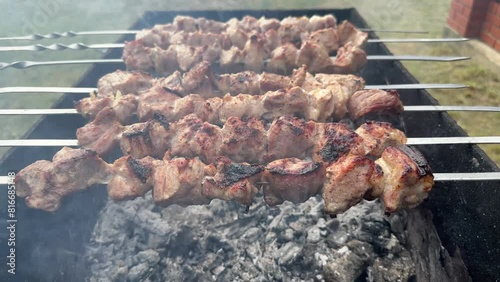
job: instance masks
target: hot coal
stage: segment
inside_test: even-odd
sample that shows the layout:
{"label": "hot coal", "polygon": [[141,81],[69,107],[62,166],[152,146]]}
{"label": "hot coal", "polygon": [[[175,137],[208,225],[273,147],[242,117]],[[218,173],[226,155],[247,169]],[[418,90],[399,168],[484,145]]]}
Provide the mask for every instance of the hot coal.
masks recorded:
{"label": "hot coal", "polygon": [[191,206],[184,208],[173,206],[163,209],[154,206],[149,193],[145,198],[119,203],[110,201],[102,211],[86,252],[86,259],[89,266],[88,281],[414,281],[418,277],[431,271],[430,264],[434,263],[432,271],[436,273],[444,268],[437,262],[426,262],[425,258],[421,260],[408,250],[407,217],[404,213],[389,218],[385,216],[379,202],[363,202],[335,218],[326,217],[323,213],[323,202],[318,198],[311,198],[307,202],[295,205],[288,202],[276,207],[267,207],[258,196],[248,211],[235,203],[215,200],[208,206]]}

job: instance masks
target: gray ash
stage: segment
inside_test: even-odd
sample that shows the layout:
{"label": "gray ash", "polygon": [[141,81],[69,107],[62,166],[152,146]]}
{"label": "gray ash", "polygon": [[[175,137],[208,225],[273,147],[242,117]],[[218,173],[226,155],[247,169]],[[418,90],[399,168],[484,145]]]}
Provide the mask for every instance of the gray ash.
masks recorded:
{"label": "gray ash", "polygon": [[399,228],[391,228],[390,219],[385,216],[379,202],[364,202],[333,219],[323,216],[323,202],[318,198],[311,198],[307,202],[295,205],[288,203],[272,208],[265,205],[261,197],[257,197],[247,213],[236,203],[217,200],[206,206],[192,206],[185,208],[173,206],[160,210],[152,204],[151,195],[120,204],[110,201],[102,211],[86,253],[86,259],[90,268],[88,281],[385,281],[412,281],[421,270],[417,269],[415,260],[402,242],[407,240],[403,226],[406,222],[399,220]]}

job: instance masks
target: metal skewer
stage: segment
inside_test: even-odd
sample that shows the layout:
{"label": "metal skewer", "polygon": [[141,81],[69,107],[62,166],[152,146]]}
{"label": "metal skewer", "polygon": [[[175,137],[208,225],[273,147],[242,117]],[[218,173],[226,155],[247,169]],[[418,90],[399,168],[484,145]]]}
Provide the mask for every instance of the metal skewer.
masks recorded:
{"label": "metal skewer", "polygon": [[[89,60],[72,60],[50,61],[18,61],[10,63],[0,62],[0,70],[8,68],[24,69],[35,66],[54,65],[82,64],[111,63],[123,63],[123,59],[91,59]],[[431,56],[409,55],[368,55],[366,60],[383,61],[424,61],[447,62],[466,60],[470,59],[470,57],[460,56]]]}
{"label": "metal skewer", "polygon": [[[75,43],[71,44],[67,44],[55,43],[57,44],[45,45],[37,44],[33,45],[19,46],[0,46],[0,52],[15,51],[51,51],[74,50],[101,49],[117,49],[122,48],[126,45],[123,43],[116,43],[94,44]],[[470,40],[469,38],[417,38],[405,39],[407,38],[400,39],[397,38],[393,39],[368,39],[367,43],[435,43],[458,42],[462,42]]]}
{"label": "metal skewer", "polygon": [[[438,182],[457,181],[493,181],[500,180],[500,172],[474,172],[472,173],[433,173],[434,177],[434,181]],[[11,182],[11,178],[7,176],[0,176],[0,185],[5,185],[16,184]],[[106,184],[105,182],[100,184]]]}
{"label": "metal skewer", "polygon": [[[421,106],[404,106],[404,111],[409,112],[430,112],[453,111],[461,111],[484,112],[500,112],[500,107],[486,106],[440,106],[425,105]],[[0,109],[0,115],[58,115],[75,114],[79,114],[76,109],[66,108],[68,109]]]}
{"label": "metal skewer", "polygon": [[[500,136],[487,136],[477,137],[462,136],[458,137],[424,137],[408,138],[406,145],[434,145],[457,144],[500,144]],[[61,147],[63,146],[78,147],[78,140],[74,139],[11,139],[9,140],[0,140],[0,147]]]}
{"label": "metal skewer", "polygon": [[[15,93],[69,93],[76,94],[89,93],[93,91],[97,91],[97,88],[71,87],[4,87],[0,89],[0,94]],[[365,89],[397,90],[404,90],[427,89],[459,89],[466,88],[469,86],[462,84],[394,84],[390,85],[366,85]]]}
{"label": "metal skewer", "polygon": [[[46,39],[69,38],[87,35],[121,35],[136,34],[142,30],[103,30],[101,31],[83,31],[77,32],[73,31],[61,32],[54,32],[46,34],[37,34],[22,36],[1,37],[0,41],[21,40],[39,40]],[[428,31],[416,31],[394,30],[375,30],[371,29],[361,28],[360,31],[366,32],[389,33],[417,34],[428,34]]]}

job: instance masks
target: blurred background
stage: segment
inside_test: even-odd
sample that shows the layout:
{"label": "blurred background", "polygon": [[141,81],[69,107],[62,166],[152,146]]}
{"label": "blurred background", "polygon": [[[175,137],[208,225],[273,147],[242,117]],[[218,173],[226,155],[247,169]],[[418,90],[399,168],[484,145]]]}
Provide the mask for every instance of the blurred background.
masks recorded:
{"label": "blurred background", "polygon": [[[0,31],[0,37],[26,35],[37,33],[45,34],[51,32],[126,29],[141,18],[146,10],[192,10],[215,9],[291,9],[342,8],[355,7],[373,29],[419,30],[428,31],[426,35],[380,33],[381,38],[408,37],[429,37],[458,36],[445,27],[453,0],[403,0],[371,1],[365,0],[341,1],[298,0],[294,1],[274,0],[241,1],[237,0],[216,1],[212,0],[170,0],[166,1],[154,0],[136,1],[132,0],[112,1],[89,0],[85,1],[55,0],[22,1],[0,0],[2,27]],[[443,105],[481,105],[500,106],[500,75],[493,62],[485,62],[483,53],[496,52],[492,49],[471,49],[471,43],[456,43],[452,44],[388,44],[393,54],[410,55],[471,55],[473,60],[450,63],[406,62],[404,66],[423,83],[461,83],[470,85],[470,88],[461,90],[431,90],[431,94]],[[71,66],[36,67],[23,70],[9,69],[0,71],[0,87],[15,86],[71,86],[83,75],[90,65],[75,65]],[[500,113],[482,113],[452,112],[451,114],[471,136],[500,135]],[[85,51],[5,52],[0,53],[0,62],[11,62],[21,60],[52,60],[101,58],[102,54],[94,50]],[[0,108],[49,108],[60,95],[54,94],[9,94],[0,96]],[[11,139],[20,138],[39,117],[19,116],[2,116],[0,126],[0,139]],[[81,42],[90,44],[115,42],[119,36],[80,36],[76,38],[34,41],[4,41],[0,43],[4,46]],[[485,145],[481,147],[500,165],[500,145]],[[0,155],[5,152],[7,148],[0,148]]]}

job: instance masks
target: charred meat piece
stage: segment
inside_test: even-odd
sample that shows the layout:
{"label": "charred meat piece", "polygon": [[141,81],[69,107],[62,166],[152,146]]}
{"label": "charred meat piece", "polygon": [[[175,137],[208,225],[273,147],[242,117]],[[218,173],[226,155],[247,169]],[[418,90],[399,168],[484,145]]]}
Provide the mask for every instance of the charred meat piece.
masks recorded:
{"label": "charred meat piece", "polygon": [[309,95],[305,92],[299,87],[294,87],[287,90],[279,90],[267,93],[262,99],[263,105],[265,112],[262,116],[262,118],[268,120],[272,120],[277,118],[281,116],[302,116],[308,112],[309,100]]}
{"label": "charred meat piece", "polygon": [[328,66],[323,69],[323,72],[330,73],[346,74],[353,73],[362,68],[366,64],[367,60],[367,56],[363,49],[359,47],[348,42],[337,51],[337,55],[333,64]]}
{"label": "charred meat piece", "polygon": [[396,147],[390,147],[386,148],[381,157],[374,162],[382,169],[384,176],[382,184],[383,190],[382,200],[384,204],[386,212],[391,213],[402,208],[411,208],[416,206],[422,202],[428,195],[434,183],[434,178],[429,164],[418,150],[414,148],[405,146],[400,146]]}
{"label": "charred meat piece", "polygon": [[157,111],[160,113],[165,115],[168,120],[174,121],[179,120],[188,115],[194,114],[201,119],[210,123],[220,123],[220,109],[223,103],[222,99],[217,97],[206,99],[197,94],[193,94],[185,97],[181,99],[176,100],[172,105],[167,104],[165,110]]}
{"label": "charred meat piece", "polygon": [[357,76],[351,75],[334,74],[330,74],[318,73],[313,77],[320,82],[323,87],[327,87],[331,85],[335,85],[338,84],[342,86],[344,91],[347,92],[353,93],[364,89],[365,85],[365,82],[363,78]]}
{"label": "charred meat piece", "polygon": [[125,156],[116,160],[113,164],[113,170],[112,175],[113,175],[108,183],[108,194],[111,199],[116,200],[128,200],[143,196],[152,189],[153,185],[152,180],[152,176],[155,165],[158,165],[162,162],[151,157],[147,157],[140,159],[135,159],[130,156]]}
{"label": "charred meat piece", "polygon": [[115,96],[119,90],[123,95],[130,94],[138,95],[140,91],[147,89],[151,87],[153,83],[153,78],[149,74],[137,71],[126,71],[118,70],[108,74],[99,79],[97,86],[98,90],[98,97]]}
{"label": "charred meat piece", "polygon": [[210,200],[202,194],[202,185],[205,174],[205,165],[197,158],[192,159],[176,158],[162,163],[155,168],[153,174],[153,181],[154,185],[153,192],[153,199],[156,205],[167,206],[174,204],[181,206],[209,204]]}
{"label": "charred meat piece", "polygon": [[347,104],[349,115],[352,120],[356,120],[370,113],[386,113],[399,114],[403,112],[404,108],[402,103],[397,92],[393,90],[389,91],[378,90],[372,89],[374,90],[363,90],[355,92]]}
{"label": "charred meat piece", "polygon": [[364,140],[361,145],[363,148],[364,155],[373,156],[380,156],[387,147],[398,146],[406,144],[407,138],[403,132],[393,127],[390,123],[373,121],[368,121],[357,128],[355,132]]}
{"label": "charred meat piece", "polygon": [[103,110],[104,108],[109,107],[113,109],[116,115],[116,118],[120,124],[127,124],[131,122],[133,117],[132,113],[136,111],[138,102],[137,97],[133,94],[122,95],[121,91],[117,91],[114,95],[103,97],[97,97],[92,94],[91,97],[85,98],[75,103],[75,107],[80,114],[86,118],[91,119],[91,120],[95,119],[99,112]]}
{"label": "charred meat piece", "polygon": [[280,46],[273,50],[270,55],[270,59],[266,67],[267,71],[280,74],[288,74],[292,70],[301,64],[298,63],[298,50],[296,46],[290,43],[288,43]]}
{"label": "charred meat piece", "polygon": [[107,107],[99,112],[95,119],[91,122],[76,130],[76,137],[77,137],[79,146],[95,151],[99,155],[104,155],[112,150],[112,148],[116,146],[118,141],[118,136],[123,130],[123,126],[118,121],[115,111],[111,107]]}
{"label": "charred meat piece", "polygon": [[112,106],[114,100],[114,96],[107,97],[103,97],[97,98],[94,93],[90,93],[90,97],[84,98],[79,101],[74,103],[76,109],[79,114],[88,119],[94,119],[98,113],[102,110],[107,107]]}
{"label": "charred meat piece", "polygon": [[176,16],[174,19],[173,24],[176,28],[176,30],[181,30],[191,32],[196,31],[198,28],[197,23],[195,18],[189,16],[185,16],[179,15],[181,16]]}
{"label": "charred meat piece", "polygon": [[224,71],[229,72],[235,72],[243,70],[243,66],[245,58],[245,52],[237,47],[234,46],[227,50],[222,50],[221,53],[219,61],[220,68]]}
{"label": "charred meat piece", "polygon": [[267,133],[262,122],[255,118],[245,118],[241,119],[236,117],[230,117],[226,122],[221,132],[220,151],[221,154],[228,157],[232,160],[236,162],[263,163],[266,153],[268,145]]}
{"label": "charred meat piece", "polygon": [[176,100],[180,99],[180,97],[163,87],[158,85],[156,85],[151,88],[142,92],[141,93],[138,99],[137,116],[139,120],[144,121],[148,120],[152,118],[155,112],[159,112],[166,116],[173,111],[173,105]]}
{"label": "charred meat piece", "polygon": [[140,70],[149,72],[156,69],[155,64],[154,56],[151,55],[153,48],[147,47],[143,44],[141,39],[137,40],[130,42],[125,42],[123,53],[123,59],[127,67],[128,68],[134,70]]}
{"label": "charred meat piece", "polygon": [[264,46],[264,39],[259,37],[258,35],[252,34],[249,38],[243,50],[244,54],[245,54],[245,58],[243,62],[244,64],[244,68],[247,70],[258,72],[262,71],[264,64],[265,58],[266,60],[268,56]]}
{"label": "charred meat piece", "polygon": [[[177,45],[171,45],[166,49],[162,49],[156,46],[150,49],[149,50],[150,61],[152,59],[154,69],[158,74],[167,75],[172,73],[175,71],[180,69],[180,61],[178,58]],[[137,69],[136,65],[130,66],[126,65],[131,69]],[[124,57],[125,60],[125,54]]]}
{"label": "charred meat piece", "polygon": [[170,142],[170,138],[172,138],[172,133],[169,129],[169,125],[164,116],[156,114],[153,119],[144,123],[137,123],[126,127],[120,137],[120,145],[122,152],[135,158],[140,158],[148,156],[159,158],[163,156],[169,147]]}
{"label": "charred meat piece", "polygon": [[185,92],[183,93],[195,93],[191,91],[194,91],[200,88],[203,82],[208,79],[208,77],[212,72],[210,63],[206,61],[202,61],[193,67],[192,69],[185,73],[182,79],[182,84],[184,88]]}
{"label": "charred meat piece", "polygon": [[20,171],[16,176],[15,180],[16,186],[16,192],[19,197],[25,197],[26,205],[32,208],[41,209],[50,212],[57,210],[60,207],[62,199],[68,195],[78,191],[83,190],[92,185],[106,181],[110,175],[110,167],[103,160],[99,158],[97,153],[91,150],[83,149],[73,149],[65,147],[54,155],[52,162],[44,160],[36,162]]}
{"label": "charred meat piece", "polygon": [[316,135],[315,134],[316,123],[312,122],[307,122],[299,118],[287,117],[280,117],[272,123],[268,131],[268,154],[267,158],[271,160],[293,157],[298,158],[304,158],[310,156],[314,145]]}
{"label": "charred meat piece", "polygon": [[205,49],[204,46],[195,47],[191,46],[183,45],[175,45],[175,49],[176,51],[178,64],[180,69],[185,72],[193,68],[197,63],[202,62]]}
{"label": "charred meat piece", "polygon": [[206,176],[203,182],[203,195],[211,199],[234,200],[242,205],[249,206],[258,191],[255,184],[260,178],[261,173],[264,169],[264,167],[260,165],[253,165],[245,163],[234,163],[230,160],[226,158],[220,158],[206,168],[206,171],[213,176]]}
{"label": "charred meat piece", "polygon": [[309,71],[313,73],[319,72],[323,72],[328,69],[333,65],[333,62],[329,55],[328,50],[323,46],[311,40],[307,40],[301,47],[298,52],[297,57],[297,65],[307,65]]}
{"label": "charred meat piece", "polygon": [[337,214],[345,211],[362,200],[365,195],[372,189],[372,175],[376,170],[375,163],[371,160],[365,157],[352,155],[344,155],[334,163],[330,165],[326,168],[326,178],[323,189],[322,194],[325,204],[324,211],[328,214]]}
{"label": "charred meat piece", "polygon": [[221,131],[219,127],[201,120],[194,115],[189,115],[171,126],[172,138],[169,143],[171,154],[176,156],[193,157],[198,156],[203,162],[213,162],[220,154]]}
{"label": "charred meat piece", "polygon": [[347,21],[343,21],[340,25],[338,25],[337,31],[339,43],[341,46],[346,44],[348,43],[352,43],[353,45],[362,47],[366,43],[368,38],[368,34],[357,29],[351,23]]}
{"label": "charred meat piece", "polygon": [[228,93],[232,95],[236,95],[242,93],[256,95],[261,94],[260,75],[254,72],[250,71],[246,71],[233,74],[224,74],[214,77],[214,82],[219,90],[223,93]]}
{"label": "charred meat piece", "polygon": [[335,162],[342,156],[349,153],[356,155],[361,155],[360,145],[363,141],[363,139],[345,125],[341,123],[324,123],[316,125],[316,133],[313,151],[313,160],[319,162],[330,163]]}
{"label": "charred meat piece", "polygon": [[325,168],[322,163],[301,160],[296,158],[288,158],[274,161],[267,165],[263,177],[264,184],[263,188],[265,201],[268,205],[273,206],[283,203],[285,201],[289,201],[293,203],[299,203],[307,201],[311,197],[317,195],[321,190],[323,185],[325,173]]}
{"label": "charred meat piece", "polygon": [[197,18],[196,20],[195,18],[196,26],[200,31],[205,32],[217,33],[221,33],[223,31],[227,28],[227,24],[225,23],[207,19],[203,18]]}
{"label": "charred meat piece", "polygon": [[338,50],[339,46],[339,42],[337,32],[335,29],[331,28],[326,28],[328,29],[317,30],[319,31],[313,32],[308,39],[320,45],[324,46],[328,53]]}
{"label": "charred meat piece", "polygon": [[321,16],[313,15],[309,20],[309,30],[312,31],[329,28],[336,28],[337,26],[337,19],[332,15],[327,15]]}

